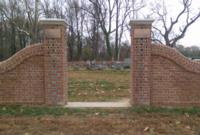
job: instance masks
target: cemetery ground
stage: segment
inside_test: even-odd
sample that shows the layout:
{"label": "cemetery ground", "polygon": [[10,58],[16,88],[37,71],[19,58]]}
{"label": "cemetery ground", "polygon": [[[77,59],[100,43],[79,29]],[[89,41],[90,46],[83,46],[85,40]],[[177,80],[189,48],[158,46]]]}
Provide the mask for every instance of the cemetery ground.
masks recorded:
{"label": "cemetery ground", "polygon": [[[190,107],[192,108],[169,108],[147,107],[114,108],[107,108],[79,109],[81,108],[72,109],[60,107],[18,106],[0,106],[0,135],[200,135],[200,108]],[[112,70],[92,71],[70,70],[69,75],[69,101],[117,101],[125,98],[129,98],[129,81],[130,79],[128,70]]]}
{"label": "cemetery ground", "polygon": [[69,94],[68,92],[69,101],[115,101],[120,100],[125,98],[129,98],[130,94],[130,84],[129,86],[130,78],[130,71],[129,69],[123,70],[113,70],[109,69],[111,70],[70,70],[69,73]]}

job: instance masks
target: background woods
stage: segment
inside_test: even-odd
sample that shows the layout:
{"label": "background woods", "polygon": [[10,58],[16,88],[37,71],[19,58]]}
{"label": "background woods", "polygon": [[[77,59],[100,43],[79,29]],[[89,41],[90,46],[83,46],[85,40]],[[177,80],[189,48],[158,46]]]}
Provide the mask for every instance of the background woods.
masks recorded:
{"label": "background woods", "polygon": [[38,22],[39,18],[59,18],[66,19],[69,25],[68,30],[69,31],[68,38],[69,38],[68,42],[69,60],[105,59],[107,60],[114,59],[118,60],[122,57],[128,57],[127,52],[119,51],[122,49],[129,50],[128,42],[126,40],[122,41],[123,35],[127,28],[128,24],[128,20],[132,17],[134,12],[141,8],[135,9],[131,8],[131,3],[135,3],[135,0],[116,1],[108,0],[58,0],[60,1],[54,0],[51,1],[47,0],[0,0],[0,59],[3,60],[9,57],[21,49],[28,45],[39,41],[40,38],[39,33]]}
{"label": "background woods", "polygon": [[[128,32],[129,30],[129,21],[132,19],[136,19],[142,15],[140,13],[146,6],[143,0],[70,0],[0,0],[0,61],[4,60],[26,46],[40,41],[41,37],[40,38],[38,20],[41,18],[61,18],[67,20],[68,26],[68,57],[70,61],[75,60],[122,60],[125,58],[130,57],[130,45],[129,41],[130,37]],[[192,2],[191,0],[182,0],[183,9],[179,13],[176,18],[171,19],[171,23],[166,23],[170,16],[167,11],[167,6],[165,6],[164,2],[160,4],[154,3],[151,7],[151,14],[156,20],[156,24],[154,27],[154,41],[165,43],[172,47],[176,46],[179,40],[184,37],[185,33],[190,25],[192,25],[200,16],[199,12],[194,13],[190,10]],[[176,34],[174,29],[178,28],[177,24],[182,16],[187,19],[185,25],[181,25],[180,31]],[[143,18],[149,18],[149,15]]]}

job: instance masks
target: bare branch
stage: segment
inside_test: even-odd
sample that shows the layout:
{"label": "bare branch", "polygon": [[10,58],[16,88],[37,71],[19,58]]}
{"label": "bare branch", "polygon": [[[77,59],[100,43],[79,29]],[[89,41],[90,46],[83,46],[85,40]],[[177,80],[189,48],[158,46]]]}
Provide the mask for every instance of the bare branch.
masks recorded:
{"label": "bare branch", "polygon": [[[169,46],[174,47],[178,41],[184,37],[186,32],[191,25],[198,19],[200,18],[200,11],[194,15],[195,16],[191,17],[192,12],[190,11],[192,3],[192,0],[182,0],[182,9],[177,15],[173,21],[172,17],[169,17],[169,15],[166,8],[166,4],[165,6],[164,2],[162,6],[163,8],[162,12],[160,12],[160,6],[156,5],[156,8],[153,9],[154,14],[155,14],[160,17],[159,18],[158,22],[161,22],[164,29],[161,29],[155,26],[153,27],[156,32],[161,36],[163,37],[165,44]],[[179,33],[172,35],[177,28],[181,23],[182,23],[182,27],[179,28]],[[181,18],[185,18],[185,24],[183,24],[183,22],[180,22]],[[168,18],[170,18],[170,21],[169,23],[167,19]],[[168,27],[167,25],[168,23]]]}

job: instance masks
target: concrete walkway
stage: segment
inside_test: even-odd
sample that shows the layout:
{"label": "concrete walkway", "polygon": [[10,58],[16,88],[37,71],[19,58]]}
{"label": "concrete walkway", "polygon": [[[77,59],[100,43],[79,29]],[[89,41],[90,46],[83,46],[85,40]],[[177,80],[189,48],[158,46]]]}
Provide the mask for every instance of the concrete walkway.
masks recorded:
{"label": "concrete walkway", "polygon": [[121,100],[123,101],[111,102],[68,102],[68,104],[64,107],[69,108],[120,108],[125,107],[123,108],[131,107],[131,106],[128,100]]}

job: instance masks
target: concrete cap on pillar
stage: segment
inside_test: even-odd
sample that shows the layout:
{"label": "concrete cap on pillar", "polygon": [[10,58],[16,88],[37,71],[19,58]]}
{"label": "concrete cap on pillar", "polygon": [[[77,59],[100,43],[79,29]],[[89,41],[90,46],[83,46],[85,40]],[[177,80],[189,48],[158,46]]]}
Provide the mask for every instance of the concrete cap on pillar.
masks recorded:
{"label": "concrete cap on pillar", "polygon": [[46,18],[44,19],[40,19],[39,22],[40,25],[61,25],[65,27],[67,27],[67,23],[66,20],[62,19],[52,18]]}
{"label": "concrete cap on pillar", "polygon": [[139,19],[137,20],[131,20],[129,24],[130,26],[133,25],[139,25],[139,24],[143,25],[147,24],[148,25],[153,23],[154,21],[154,19]]}

